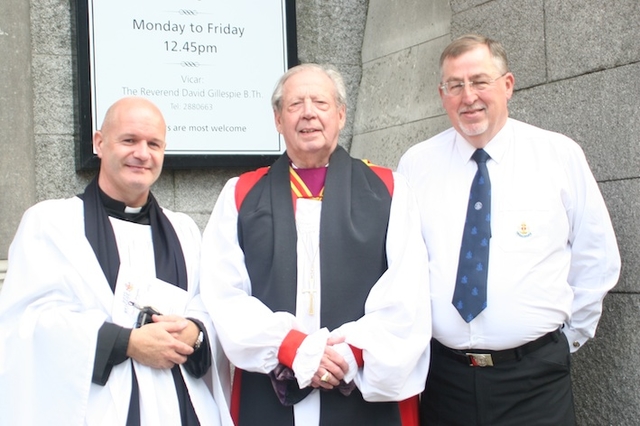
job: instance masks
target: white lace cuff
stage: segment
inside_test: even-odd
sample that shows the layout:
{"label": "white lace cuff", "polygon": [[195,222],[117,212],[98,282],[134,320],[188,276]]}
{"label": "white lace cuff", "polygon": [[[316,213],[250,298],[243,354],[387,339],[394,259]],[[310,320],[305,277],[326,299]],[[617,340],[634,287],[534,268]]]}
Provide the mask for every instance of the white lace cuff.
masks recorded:
{"label": "white lace cuff", "polygon": [[341,355],[345,360],[348,364],[349,370],[345,375],[343,379],[345,383],[350,383],[355,377],[358,371],[358,366],[354,355],[349,344],[342,342],[344,343],[337,344],[333,346],[333,349]]}
{"label": "white lace cuff", "polygon": [[304,388],[310,385],[313,377],[319,367],[325,348],[329,336],[329,332],[327,328],[323,328],[307,336],[297,350],[295,358],[293,362],[292,367],[300,389]]}

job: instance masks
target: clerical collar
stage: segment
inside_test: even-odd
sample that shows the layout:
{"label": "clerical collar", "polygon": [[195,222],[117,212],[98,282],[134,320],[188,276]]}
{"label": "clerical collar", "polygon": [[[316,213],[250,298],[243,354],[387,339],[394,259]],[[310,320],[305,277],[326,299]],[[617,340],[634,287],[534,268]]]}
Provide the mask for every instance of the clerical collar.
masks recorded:
{"label": "clerical collar", "polygon": [[292,162],[291,164],[295,171],[305,184],[311,192],[312,195],[317,196],[320,194],[325,182],[328,165],[323,167],[309,168],[301,169],[303,168],[297,168]]}
{"label": "clerical collar", "polygon": [[148,199],[144,206],[138,208],[126,206],[126,204],[110,197],[99,188],[99,196],[108,215],[120,219],[140,224],[146,225],[150,225],[149,214],[150,203]]}

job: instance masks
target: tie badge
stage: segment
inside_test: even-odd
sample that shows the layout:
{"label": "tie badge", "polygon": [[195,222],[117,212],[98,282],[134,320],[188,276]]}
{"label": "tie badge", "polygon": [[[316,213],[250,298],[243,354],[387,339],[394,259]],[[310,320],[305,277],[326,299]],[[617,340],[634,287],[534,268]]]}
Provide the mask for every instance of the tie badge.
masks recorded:
{"label": "tie badge", "polygon": [[525,238],[530,236],[531,234],[529,227],[526,222],[522,222],[517,232],[517,234],[521,237]]}

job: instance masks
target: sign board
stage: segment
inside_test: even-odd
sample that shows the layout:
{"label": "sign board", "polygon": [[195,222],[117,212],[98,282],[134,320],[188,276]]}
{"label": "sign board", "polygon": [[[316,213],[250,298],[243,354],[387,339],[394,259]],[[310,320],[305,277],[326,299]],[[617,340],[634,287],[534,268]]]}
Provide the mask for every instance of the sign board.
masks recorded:
{"label": "sign board", "polygon": [[80,103],[80,135],[77,148],[77,169],[97,168],[98,162],[92,148],[92,135],[100,127],[108,107],[124,96],[142,96],[154,102],[164,114],[167,126],[165,168],[199,168],[229,166],[258,166],[270,164],[284,151],[284,141],[275,129],[270,98],[277,80],[290,67],[297,63],[294,0],[105,0],[77,0],[78,32],[78,75]]}

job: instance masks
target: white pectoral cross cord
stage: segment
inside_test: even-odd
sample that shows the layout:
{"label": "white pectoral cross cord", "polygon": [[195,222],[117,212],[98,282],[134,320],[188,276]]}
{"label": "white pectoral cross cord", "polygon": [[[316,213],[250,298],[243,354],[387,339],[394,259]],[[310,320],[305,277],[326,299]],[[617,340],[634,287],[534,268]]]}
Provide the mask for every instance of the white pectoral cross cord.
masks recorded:
{"label": "white pectoral cross cord", "polygon": [[303,294],[308,295],[309,302],[308,311],[309,315],[315,315],[314,305],[315,307],[315,301],[314,297],[317,292],[317,288],[315,278],[315,262],[319,249],[317,246],[313,255],[314,256],[308,256],[310,263],[309,276],[307,281],[307,285],[302,291]]}
{"label": "white pectoral cross cord", "polygon": [[[316,200],[299,199],[296,213],[297,243],[297,257],[298,275],[297,279],[298,297],[298,306],[296,310],[299,315],[313,317],[318,310],[321,302],[319,297],[321,284],[319,250],[319,227],[321,207],[321,202]],[[315,325],[317,318],[312,321]]]}

